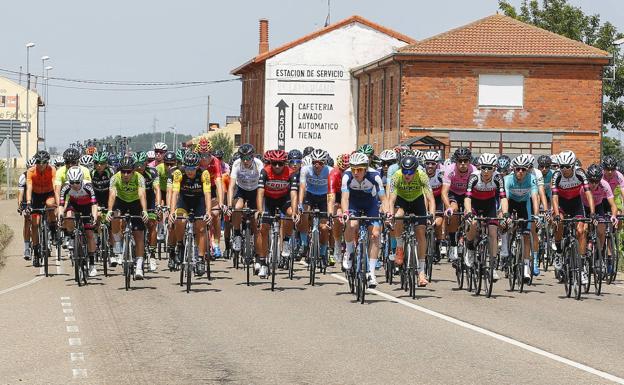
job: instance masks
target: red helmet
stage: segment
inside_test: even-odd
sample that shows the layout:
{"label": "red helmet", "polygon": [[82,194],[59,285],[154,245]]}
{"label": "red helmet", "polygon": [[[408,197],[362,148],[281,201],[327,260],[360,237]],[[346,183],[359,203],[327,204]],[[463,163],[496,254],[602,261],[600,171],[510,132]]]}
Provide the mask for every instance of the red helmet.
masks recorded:
{"label": "red helmet", "polygon": [[269,150],[265,152],[264,157],[265,160],[271,162],[286,162],[288,157],[288,154],[283,150]]}
{"label": "red helmet", "polygon": [[342,154],[338,156],[337,161],[337,165],[340,170],[343,171],[349,168],[349,162],[350,154],[346,153],[347,154]]}

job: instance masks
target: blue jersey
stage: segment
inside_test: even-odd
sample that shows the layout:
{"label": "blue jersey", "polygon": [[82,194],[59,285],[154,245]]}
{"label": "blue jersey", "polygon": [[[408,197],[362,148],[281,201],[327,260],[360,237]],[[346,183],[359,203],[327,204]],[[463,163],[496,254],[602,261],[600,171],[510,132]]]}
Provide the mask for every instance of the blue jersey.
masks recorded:
{"label": "blue jersey", "polygon": [[531,194],[537,194],[538,192],[537,184],[535,180],[535,176],[531,173],[527,173],[523,181],[521,182],[518,181],[513,173],[508,175],[504,177],[504,182],[506,194],[508,198],[518,202],[531,202]]}
{"label": "blue jersey", "polygon": [[360,201],[364,204],[378,201],[378,198],[385,195],[385,190],[379,173],[373,169],[369,168],[361,182],[357,181],[350,170],[345,171],[342,178],[342,184],[341,191],[350,193],[349,197],[350,201]]}
{"label": "blue jersey", "polygon": [[545,174],[543,176],[544,182],[545,192],[548,198],[551,198],[552,194],[551,186],[553,174],[554,174],[552,170],[550,170]]}
{"label": "blue jersey", "polygon": [[306,192],[316,195],[326,195],[328,192],[328,180],[329,174],[332,169],[332,167],[325,165],[318,176],[314,171],[314,165],[306,165],[301,168],[300,173],[299,180],[299,184],[305,184],[306,188]]}

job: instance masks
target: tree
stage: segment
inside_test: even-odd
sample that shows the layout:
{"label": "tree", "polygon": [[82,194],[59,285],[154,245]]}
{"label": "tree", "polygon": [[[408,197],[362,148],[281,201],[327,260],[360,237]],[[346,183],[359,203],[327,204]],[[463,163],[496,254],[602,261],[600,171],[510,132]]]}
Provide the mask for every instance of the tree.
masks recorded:
{"label": "tree", "polygon": [[609,22],[601,23],[599,14],[586,15],[581,8],[568,4],[567,0],[544,0],[542,5],[538,0],[522,1],[519,12],[506,0],[499,0],[499,8],[505,15],[598,48],[607,51],[613,55],[616,73],[612,74],[612,69],[608,70],[606,76],[616,79],[604,81],[603,116],[603,131],[609,129],[624,130],[624,104],[621,99],[624,95],[624,61],[621,55],[619,46],[614,46],[612,42],[624,36]]}
{"label": "tree", "polygon": [[229,162],[231,158],[233,152],[234,144],[231,138],[224,133],[218,133],[214,135],[210,138],[214,150],[219,149],[223,151],[224,153],[223,159],[227,162]]}
{"label": "tree", "polygon": [[606,156],[610,155],[615,157],[618,161],[618,163],[624,162],[624,150],[622,147],[620,140],[605,136],[603,138],[603,155]]}

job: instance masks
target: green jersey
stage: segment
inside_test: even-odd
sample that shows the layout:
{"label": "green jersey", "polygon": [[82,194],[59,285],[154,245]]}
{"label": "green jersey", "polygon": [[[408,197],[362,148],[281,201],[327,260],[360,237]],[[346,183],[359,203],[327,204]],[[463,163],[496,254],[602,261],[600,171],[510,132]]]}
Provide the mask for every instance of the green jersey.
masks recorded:
{"label": "green jersey", "polygon": [[159,164],[155,167],[158,173],[160,189],[163,192],[165,192],[167,188],[167,183],[168,173],[166,170],[164,162]]}
{"label": "green jersey", "polygon": [[390,193],[394,193],[403,199],[410,202],[415,200],[427,192],[431,193],[431,188],[429,184],[429,178],[424,170],[417,169],[410,183],[406,181],[401,169],[399,169],[390,177],[389,188]]}
{"label": "green jersey", "polygon": [[115,191],[117,198],[123,201],[130,203],[139,200],[139,193],[138,195],[139,188],[145,189],[145,179],[142,175],[135,171],[128,182],[129,183],[124,183],[123,181],[121,172],[118,172],[111,177],[110,184],[110,189]]}

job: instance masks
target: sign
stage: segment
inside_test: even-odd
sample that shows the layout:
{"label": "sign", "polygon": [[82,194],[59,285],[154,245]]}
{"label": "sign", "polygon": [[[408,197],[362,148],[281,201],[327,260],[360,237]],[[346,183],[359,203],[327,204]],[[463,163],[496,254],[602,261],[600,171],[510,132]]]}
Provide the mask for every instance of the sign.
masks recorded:
{"label": "sign", "polygon": [[4,159],[15,158],[19,157],[21,156],[18,149],[17,148],[12,140],[7,136],[7,137],[0,145],[0,158]]}

